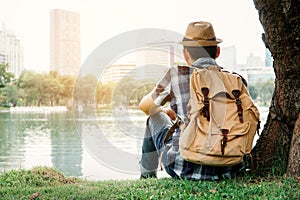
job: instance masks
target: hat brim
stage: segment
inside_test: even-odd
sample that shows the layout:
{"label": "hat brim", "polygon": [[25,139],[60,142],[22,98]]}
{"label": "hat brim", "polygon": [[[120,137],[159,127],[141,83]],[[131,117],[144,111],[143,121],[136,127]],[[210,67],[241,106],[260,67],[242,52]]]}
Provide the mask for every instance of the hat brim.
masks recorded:
{"label": "hat brim", "polygon": [[184,46],[190,47],[205,46],[215,46],[222,42],[223,40],[218,38],[215,40],[191,40],[181,41],[180,43]]}

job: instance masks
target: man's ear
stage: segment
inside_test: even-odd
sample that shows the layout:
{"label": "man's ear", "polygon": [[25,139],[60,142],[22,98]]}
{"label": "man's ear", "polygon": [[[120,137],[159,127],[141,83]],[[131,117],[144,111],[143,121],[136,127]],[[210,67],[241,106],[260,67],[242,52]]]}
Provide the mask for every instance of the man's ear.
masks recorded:
{"label": "man's ear", "polygon": [[220,54],[220,47],[218,45],[217,48],[216,58],[218,58]]}
{"label": "man's ear", "polygon": [[183,48],[183,52],[184,58],[187,62],[188,57],[188,53],[186,49],[187,48]]}
{"label": "man's ear", "polygon": [[183,50],[184,58],[188,65],[191,65],[192,64],[191,60],[190,55],[186,48],[183,48]]}

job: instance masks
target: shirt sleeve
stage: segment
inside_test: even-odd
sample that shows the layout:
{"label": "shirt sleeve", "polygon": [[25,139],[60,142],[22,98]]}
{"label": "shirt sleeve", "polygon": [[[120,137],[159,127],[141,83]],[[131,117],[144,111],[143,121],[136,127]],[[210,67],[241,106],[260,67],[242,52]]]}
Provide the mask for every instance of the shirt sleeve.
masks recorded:
{"label": "shirt sleeve", "polygon": [[171,77],[170,68],[153,90],[151,95],[155,105],[160,106],[165,99],[170,94],[171,84]]}
{"label": "shirt sleeve", "polygon": [[169,69],[164,76],[158,83],[153,90],[144,97],[141,101],[139,105],[139,107],[142,111],[148,115],[149,115],[149,110],[154,106],[160,106],[164,101],[169,96],[171,88],[171,78],[170,69]]}

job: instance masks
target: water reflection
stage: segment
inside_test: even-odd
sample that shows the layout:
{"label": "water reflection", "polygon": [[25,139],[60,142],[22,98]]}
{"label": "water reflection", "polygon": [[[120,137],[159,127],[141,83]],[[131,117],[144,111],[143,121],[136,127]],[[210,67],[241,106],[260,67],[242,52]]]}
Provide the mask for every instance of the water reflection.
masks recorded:
{"label": "water reflection", "polygon": [[82,176],[82,171],[81,167],[82,163],[82,156],[83,152],[82,143],[80,139],[76,133],[76,131],[72,117],[71,112],[65,112],[67,113],[52,114],[48,116],[48,122],[49,127],[56,127],[51,129],[51,148],[52,146],[51,154],[53,166],[63,172],[68,176]]}
{"label": "water reflection", "polygon": [[[68,176],[74,176],[98,179],[128,178],[137,177],[137,174],[125,174],[121,171],[114,171],[109,164],[105,163],[100,164],[101,160],[97,155],[103,152],[109,156],[112,147],[119,148],[123,151],[138,155],[140,154],[141,140],[140,138],[144,131],[133,129],[131,123],[122,124],[122,130],[113,119],[112,114],[109,110],[104,110],[95,114],[94,112],[81,112],[81,118],[74,118],[73,112],[44,112],[40,113],[34,112],[4,112],[0,113],[0,168],[1,172],[21,167],[27,169],[36,166],[51,166],[59,170],[64,174]],[[136,127],[144,127],[145,117],[141,112],[133,113],[133,119],[134,123],[141,123]],[[89,139],[97,139],[96,143],[97,151],[92,151],[87,142],[82,138]],[[137,155],[131,162],[137,167],[139,159]],[[86,134],[95,135],[95,138],[83,137],[82,132],[86,137]],[[99,137],[99,131],[102,130],[104,138]],[[132,139],[132,133],[139,136]]]}
{"label": "water reflection", "polygon": [[[99,113],[86,113],[80,112],[74,113],[74,117],[77,129],[78,132],[85,146],[95,159],[107,167],[124,174],[138,174],[139,170],[138,161],[140,157],[141,144],[146,118],[141,112],[135,112],[131,110],[125,115],[115,117],[111,111],[103,111]],[[135,124],[139,122],[139,125]]]}
{"label": "water reflection", "polygon": [[[58,169],[66,176],[74,176],[97,180],[110,179],[125,179],[138,178],[138,163],[141,152],[142,137],[144,132],[146,117],[143,113],[139,111],[129,110],[127,116],[115,115],[111,110],[103,110],[100,112],[86,112],[74,113],[69,111],[61,112],[44,112],[40,113],[34,112],[0,112],[0,172],[6,171],[20,167],[29,169],[35,166],[49,166]],[[266,119],[268,109],[264,109],[261,115],[263,123]]]}
{"label": "water reflection", "polygon": [[81,141],[74,130],[74,124],[69,112],[59,113],[32,113],[28,112],[24,113],[11,113],[7,112],[0,114],[0,140],[1,144],[0,151],[0,165],[1,171],[21,167],[29,168],[33,166],[52,166],[59,169],[67,175],[77,176],[81,176],[82,150],[83,152]]}
{"label": "water reflection", "polygon": [[0,144],[1,142],[0,151],[0,156],[1,168],[6,169],[6,168],[10,169],[12,167],[19,166],[24,160],[25,149],[24,148],[25,138],[24,136],[26,135],[25,131],[20,132],[18,131],[18,127],[22,126],[19,118],[15,118],[11,117],[10,113],[2,113],[0,116]]}

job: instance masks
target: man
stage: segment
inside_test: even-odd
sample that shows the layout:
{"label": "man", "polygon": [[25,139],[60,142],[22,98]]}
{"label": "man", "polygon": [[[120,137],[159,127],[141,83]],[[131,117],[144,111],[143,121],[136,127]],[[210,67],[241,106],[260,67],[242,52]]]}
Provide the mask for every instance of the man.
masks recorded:
{"label": "man", "polygon": [[[142,157],[140,162],[141,170],[141,178],[156,177],[156,173],[159,163],[160,157],[166,171],[169,175],[175,178],[186,178],[192,180],[219,180],[223,178],[233,178],[240,171],[244,168],[244,162],[232,167],[221,167],[201,165],[189,162],[184,160],[179,151],[179,143],[180,129],[176,128],[175,132],[165,142],[166,134],[172,126],[177,115],[183,122],[187,115],[187,105],[190,97],[189,84],[190,76],[194,67],[203,68],[217,64],[215,60],[220,55],[220,49],[217,45],[223,41],[215,37],[213,26],[208,22],[200,21],[190,23],[187,28],[185,35],[182,41],[184,57],[188,66],[181,66],[171,67],[162,79],[151,92],[142,99],[139,106],[141,110],[151,117],[148,118],[142,149]],[[165,108],[161,105],[169,98],[170,100],[170,108]]]}

